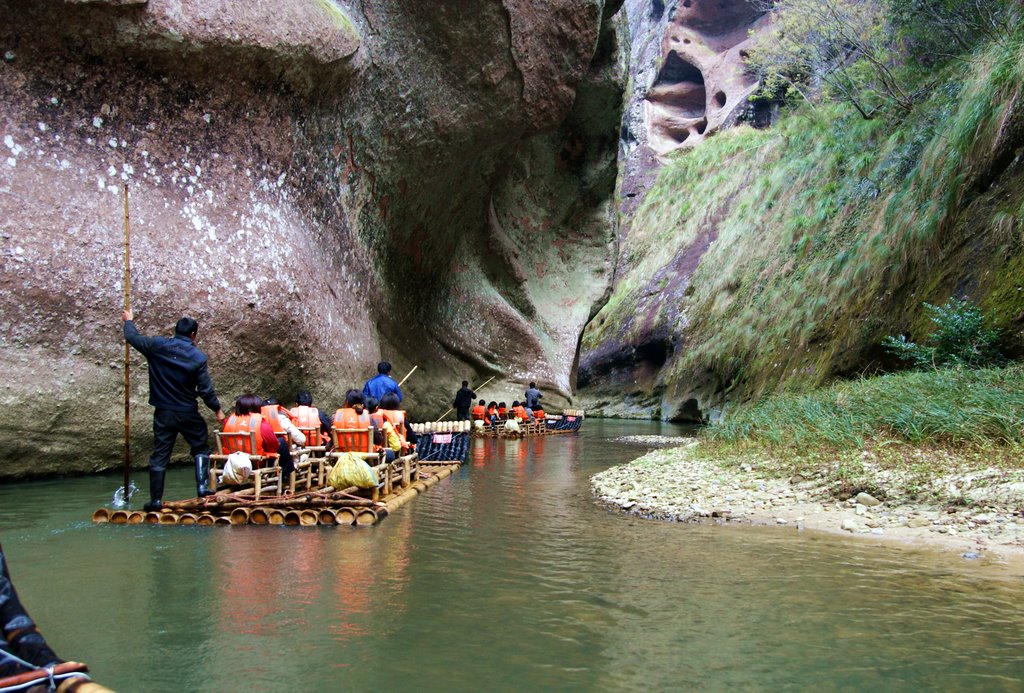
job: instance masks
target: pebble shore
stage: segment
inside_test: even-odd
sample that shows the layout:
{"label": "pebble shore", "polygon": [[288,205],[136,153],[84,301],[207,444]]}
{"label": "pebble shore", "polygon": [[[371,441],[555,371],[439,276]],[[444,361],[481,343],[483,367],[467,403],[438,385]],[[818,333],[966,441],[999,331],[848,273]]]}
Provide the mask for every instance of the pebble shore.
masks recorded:
{"label": "pebble shore", "polygon": [[[628,464],[614,467],[591,477],[591,487],[596,498],[614,509],[643,517],[681,522],[741,523],[783,526],[848,534],[958,552],[965,560],[981,559],[1024,564],[1024,474],[998,469],[961,470],[939,478],[928,479],[928,489],[921,489],[921,479],[887,470],[875,470],[872,479],[877,487],[884,490],[885,501],[863,492],[844,500],[836,499],[833,488],[823,480],[799,475],[779,479],[770,464],[728,465],[701,458],[699,444],[692,440],[679,446],[680,439],[653,440],[652,435],[620,439],[652,448],[671,444],[675,447],[654,450]],[[914,485],[916,498],[909,498],[906,490]]]}

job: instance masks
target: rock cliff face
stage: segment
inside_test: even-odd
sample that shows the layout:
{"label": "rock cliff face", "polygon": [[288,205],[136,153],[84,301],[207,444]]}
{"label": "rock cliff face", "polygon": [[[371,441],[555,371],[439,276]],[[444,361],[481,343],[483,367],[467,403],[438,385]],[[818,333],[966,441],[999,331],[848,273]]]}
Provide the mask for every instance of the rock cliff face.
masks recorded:
{"label": "rock cliff face", "polygon": [[[556,399],[570,396],[580,332],[609,286],[615,237],[612,202],[623,76],[615,5],[592,0],[418,2],[391,0],[237,3],[222,0],[0,0],[0,250],[1,402],[18,416],[1,434],[0,476],[100,469],[120,464],[122,419],[123,185],[129,185],[133,307],[142,332],[167,334],[182,313],[200,320],[199,345],[210,355],[212,376],[225,405],[247,390],[287,400],[299,386],[310,388],[324,408],[334,408],[345,389],[362,383],[382,356],[403,373],[417,363],[420,369],[406,387],[413,413],[439,414],[462,378],[499,376],[486,394],[518,393],[521,383],[535,378]],[[133,353],[135,463],[145,464],[149,422],[143,362]]]}
{"label": "rock cliff face", "polygon": [[[749,0],[680,0],[676,2],[625,2],[632,39],[629,63],[632,88],[626,104],[620,151],[620,225],[615,287],[609,304],[595,319],[585,336],[579,373],[585,402],[609,415],[700,419],[697,399],[687,397],[683,403],[666,397],[663,370],[681,336],[675,331],[691,276],[716,235],[712,224],[681,248],[672,243],[651,244],[650,235],[671,234],[673,229],[634,228],[634,216],[666,159],[675,152],[688,151],[739,120],[766,125],[766,115],[755,111],[748,98],[758,85],[743,65],[750,33],[761,28],[768,18]],[[690,190],[678,190],[680,198],[690,194]]]}

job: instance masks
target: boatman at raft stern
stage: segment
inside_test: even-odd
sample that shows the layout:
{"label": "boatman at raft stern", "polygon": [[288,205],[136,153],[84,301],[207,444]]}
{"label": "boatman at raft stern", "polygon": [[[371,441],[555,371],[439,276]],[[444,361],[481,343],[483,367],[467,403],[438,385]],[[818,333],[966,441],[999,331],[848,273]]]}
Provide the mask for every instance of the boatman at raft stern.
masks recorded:
{"label": "boatman at raft stern", "polygon": [[189,317],[183,317],[176,323],[174,338],[141,336],[134,324],[132,310],[125,310],[122,314],[124,338],[147,359],[149,369],[149,404],[154,407],[153,426],[154,437],[153,450],[150,459],[150,501],[143,506],[146,511],[159,510],[162,506],[165,473],[177,435],[181,434],[189,445],[195,465],[197,496],[202,497],[214,493],[209,486],[210,452],[207,423],[199,413],[196,397],[201,398],[208,408],[214,411],[218,422],[223,422],[225,418],[207,369],[207,356],[194,345],[198,327],[197,321]]}
{"label": "boatman at raft stern", "polygon": [[380,361],[377,366],[378,374],[367,382],[364,386],[363,391],[363,398],[373,396],[379,401],[389,392],[395,393],[400,402],[403,398],[401,390],[398,384],[390,375],[392,368],[391,364],[386,361]]}
{"label": "boatman at raft stern", "polygon": [[457,393],[453,402],[453,407],[456,411],[456,420],[470,420],[470,409],[476,394],[473,390],[469,388],[469,381],[463,380],[461,389]]}
{"label": "boatman at raft stern", "polygon": [[539,406],[539,401],[543,396],[541,392],[537,390],[535,382],[530,382],[528,390],[524,393],[525,399],[524,406],[530,409],[532,409]]}

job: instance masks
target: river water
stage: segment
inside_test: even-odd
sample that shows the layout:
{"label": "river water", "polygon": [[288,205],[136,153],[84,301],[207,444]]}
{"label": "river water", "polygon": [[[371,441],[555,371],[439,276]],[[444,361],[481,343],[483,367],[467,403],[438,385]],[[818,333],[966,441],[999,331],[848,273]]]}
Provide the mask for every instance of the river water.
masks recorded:
{"label": "river water", "polygon": [[[368,690],[388,691],[679,690],[1021,690],[1024,686],[1024,579],[992,575],[961,560],[784,528],[693,526],[623,517],[595,505],[589,493],[588,476],[645,452],[615,439],[628,434],[679,434],[667,424],[587,420],[580,435],[521,441],[476,441],[467,466],[374,527],[192,526],[93,526],[88,519],[121,482],[117,475],[5,485],[0,490],[0,535],[19,594],[58,655],[90,663],[95,679],[119,691]],[[188,469],[171,470],[167,497],[194,494]]]}

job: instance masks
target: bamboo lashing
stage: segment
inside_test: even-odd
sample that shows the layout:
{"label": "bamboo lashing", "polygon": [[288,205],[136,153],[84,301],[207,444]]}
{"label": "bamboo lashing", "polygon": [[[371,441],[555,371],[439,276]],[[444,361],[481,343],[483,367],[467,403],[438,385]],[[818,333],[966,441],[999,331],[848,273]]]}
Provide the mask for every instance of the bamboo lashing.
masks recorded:
{"label": "bamboo lashing", "polygon": [[[124,348],[124,482],[123,501],[127,507],[130,496],[130,356],[130,345],[125,339]],[[124,311],[130,311],[130,246],[128,184],[124,183]]]}
{"label": "bamboo lashing", "polygon": [[414,365],[414,366],[409,372],[398,384],[399,387],[406,382],[411,375],[417,370],[418,366],[419,365]]}
{"label": "bamboo lashing", "polygon": [[[482,390],[489,383],[497,377],[493,376],[478,387],[472,387],[471,389],[475,392],[478,390]],[[454,408],[449,408],[438,420],[443,420],[446,416],[454,410]]]}

